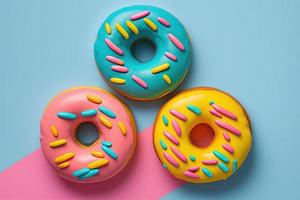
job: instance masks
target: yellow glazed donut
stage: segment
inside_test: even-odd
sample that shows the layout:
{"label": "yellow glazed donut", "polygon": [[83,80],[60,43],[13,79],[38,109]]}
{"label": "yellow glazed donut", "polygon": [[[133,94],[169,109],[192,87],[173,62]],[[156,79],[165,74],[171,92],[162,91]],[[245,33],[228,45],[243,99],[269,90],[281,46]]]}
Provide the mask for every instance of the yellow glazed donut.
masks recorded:
{"label": "yellow glazed donut", "polygon": [[243,163],[247,156],[251,148],[252,142],[250,123],[246,112],[240,103],[230,95],[217,89],[200,87],[187,90],[180,93],[163,105],[156,118],[153,133],[153,140],[156,153],[163,165],[174,177],[188,182],[203,183],[224,180],[237,171]]}

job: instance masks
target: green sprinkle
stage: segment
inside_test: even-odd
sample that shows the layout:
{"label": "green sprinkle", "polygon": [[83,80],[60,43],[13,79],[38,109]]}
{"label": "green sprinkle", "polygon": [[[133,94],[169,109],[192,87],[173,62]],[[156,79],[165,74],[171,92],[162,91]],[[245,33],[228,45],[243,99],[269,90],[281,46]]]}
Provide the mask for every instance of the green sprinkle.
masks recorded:
{"label": "green sprinkle", "polygon": [[211,177],[213,176],[212,172],[206,168],[204,167],[203,166],[202,170],[205,175],[210,178]]}
{"label": "green sprinkle", "polygon": [[166,116],[164,115],[162,115],[163,123],[164,121],[165,126],[168,126],[168,120]]}
{"label": "green sprinkle", "polygon": [[167,169],[167,166],[164,162],[163,164],[163,168]]}
{"label": "green sprinkle", "polygon": [[197,158],[193,155],[190,155],[189,157],[191,161],[195,161],[196,159]]}
{"label": "green sprinkle", "polygon": [[197,115],[200,115],[201,114],[201,110],[197,107],[193,105],[192,106],[191,104],[187,106],[188,109]]}
{"label": "green sprinkle", "polygon": [[221,153],[217,151],[213,151],[213,154],[222,161],[226,163],[230,162],[229,161],[229,160],[226,156]]}
{"label": "green sprinkle", "polygon": [[233,160],[233,173],[236,173],[237,169],[237,164],[238,166],[237,160]]}
{"label": "green sprinkle", "polygon": [[229,168],[223,163],[218,163],[218,167],[223,171],[227,173],[228,171],[229,173]]}
{"label": "green sprinkle", "polygon": [[167,146],[162,139],[161,141],[160,139],[160,144],[163,149],[166,150],[167,150]]}
{"label": "green sprinkle", "polygon": [[215,103],[212,99],[210,102],[209,100],[209,105],[211,105]]}

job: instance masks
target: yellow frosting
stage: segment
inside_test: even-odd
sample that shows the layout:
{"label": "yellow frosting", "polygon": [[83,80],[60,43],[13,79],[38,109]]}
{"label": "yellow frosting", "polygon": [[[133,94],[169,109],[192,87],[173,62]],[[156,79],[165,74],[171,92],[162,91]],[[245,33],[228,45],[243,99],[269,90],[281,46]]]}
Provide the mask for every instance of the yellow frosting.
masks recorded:
{"label": "yellow frosting", "polygon": [[[248,154],[251,148],[252,142],[250,123],[246,112],[236,99],[222,91],[212,88],[194,88],[180,93],[164,104],[157,116],[154,128],[153,140],[155,149],[158,156],[164,167],[175,177],[189,182],[200,183],[211,182],[226,179],[231,175],[242,165]],[[198,124],[207,124],[214,130],[214,136],[210,144],[206,147],[200,147],[195,145],[192,141],[190,135],[191,130]],[[218,111],[213,106],[213,104],[226,111],[228,111],[237,117],[237,119],[233,119]],[[229,130],[217,124],[216,120],[233,128],[239,131],[240,135],[237,133],[233,133]],[[177,145],[165,136],[164,130],[177,140],[179,144]],[[180,127],[181,135],[177,133],[172,122],[174,119]],[[186,117],[186,121],[170,112],[172,109]],[[176,166],[166,159],[164,153],[169,155],[178,165]],[[175,154],[174,149],[177,149],[187,160]],[[208,160],[218,162],[215,164],[202,164]],[[210,110],[215,110],[219,115],[219,117],[211,114]],[[234,152],[224,149],[224,145],[234,150]],[[190,167],[198,171],[190,172]],[[230,140],[223,135],[229,136]],[[218,153],[223,154],[218,156]]]}

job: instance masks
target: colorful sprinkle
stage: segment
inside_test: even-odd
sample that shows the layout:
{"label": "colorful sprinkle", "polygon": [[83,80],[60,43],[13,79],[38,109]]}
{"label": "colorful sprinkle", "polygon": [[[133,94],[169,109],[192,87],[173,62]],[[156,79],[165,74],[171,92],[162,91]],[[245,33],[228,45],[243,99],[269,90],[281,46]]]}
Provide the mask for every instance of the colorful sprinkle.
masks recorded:
{"label": "colorful sprinkle", "polygon": [[169,114],[171,114],[179,119],[183,121],[186,121],[187,119],[187,117],[183,114],[173,109],[172,109],[168,111],[171,113]]}
{"label": "colorful sprinkle", "polygon": [[112,128],[112,123],[107,119],[105,117],[101,115],[99,115],[99,119],[101,123],[105,126],[110,129]]}
{"label": "colorful sprinkle", "polygon": [[161,72],[165,70],[169,69],[169,63],[165,63],[165,64],[160,65],[151,69],[151,72],[154,74]]}
{"label": "colorful sprinkle", "polygon": [[117,78],[114,77],[109,80],[113,83],[120,84],[125,84],[126,82],[126,80],[125,79]]}
{"label": "colorful sprinkle", "polygon": [[214,165],[218,163],[218,161],[216,160],[202,160],[202,162],[201,160],[202,164],[207,165]]}
{"label": "colorful sprinkle", "polygon": [[201,168],[198,166],[193,166],[195,167],[190,167],[188,170],[192,172],[195,172],[199,170]]}
{"label": "colorful sprinkle", "polygon": [[102,106],[101,106],[98,108],[99,110],[100,111],[107,116],[114,119],[116,118],[116,114],[111,110],[106,107]]}
{"label": "colorful sprinkle", "polygon": [[57,128],[55,126],[51,126],[50,128],[53,136],[56,137],[58,137],[58,133],[59,135]]}
{"label": "colorful sprinkle", "polygon": [[106,56],[106,58],[105,56],[106,60],[110,62],[118,65],[122,65],[123,66],[124,65],[124,61],[115,57],[111,56]]}
{"label": "colorful sprinkle", "polygon": [[167,131],[163,131],[164,134],[166,138],[172,142],[173,143],[177,145],[179,145],[179,141],[172,135],[168,132]]}
{"label": "colorful sprinkle", "polygon": [[101,152],[97,151],[93,151],[92,150],[91,155],[98,158],[103,158],[104,156],[105,155]]}
{"label": "colorful sprinkle", "polygon": [[142,87],[146,89],[148,88],[147,84],[145,83],[147,82],[145,82],[140,78],[135,75],[132,75],[132,79],[138,84]]}
{"label": "colorful sprinkle", "polygon": [[109,24],[107,23],[105,23],[105,29],[107,34],[110,35],[111,35],[111,28]]}
{"label": "colorful sprinkle", "polygon": [[172,120],[172,124],[173,128],[178,136],[180,137],[181,135],[181,129],[176,120]]}
{"label": "colorful sprinkle", "polygon": [[115,26],[117,30],[123,38],[127,40],[129,37],[129,35],[125,29],[124,29],[118,22]]}
{"label": "colorful sprinkle", "polygon": [[126,21],[126,24],[131,31],[136,35],[140,34],[139,33],[139,31],[137,27],[130,21]]}
{"label": "colorful sprinkle", "polygon": [[202,171],[207,177],[211,178],[213,176],[212,172],[208,169],[203,167],[202,170]]}
{"label": "colorful sprinkle", "polygon": [[91,170],[88,168],[84,168],[74,171],[72,175],[76,177],[82,176],[83,175],[89,172]]}
{"label": "colorful sprinkle", "polygon": [[125,135],[126,135],[127,131],[125,125],[120,121],[119,120],[118,125],[120,129],[122,134]]}
{"label": "colorful sprinkle", "polygon": [[234,153],[234,148],[230,145],[225,143],[222,145],[223,149],[232,154]]}
{"label": "colorful sprinkle", "polygon": [[166,73],[165,75],[164,73],[163,78],[167,84],[171,84],[172,82],[170,78]]}
{"label": "colorful sprinkle", "polygon": [[225,129],[238,136],[242,135],[241,134],[241,132],[239,130],[228,124],[219,120],[216,120],[215,123],[219,126]]}
{"label": "colorful sprinkle", "polygon": [[124,54],[124,53],[121,48],[120,48],[109,39],[108,38],[104,38],[106,39],[104,40],[107,46],[113,51],[121,56],[125,55]]}
{"label": "colorful sprinkle", "polygon": [[189,171],[185,171],[184,174],[186,176],[191,178],[198,179],[200,178],[199,175],[198,175],[195,173]]}
{"label": "colorful sprinkle", "polygon": [[219,118],[223,118],[222,117],[221,113],[220,113],[214,109],[210,109],[209,112],[215,116]]}
{"label": "colorful sprinkle", "polygon": [[62,169],[66,168],[70,166],[70,162],[64,162],[60,164],[57,166],[61,169]]}
{"label": "colorful sprinkle", "polygon": [[58,115],[57,116],[60,118],[69,120],[73,120],[77,118],[76,114],[68,112],[60,112],[56,114]]}
{"label": "colorful sprinkle", "polygon": [[164,150],[163,154],[166,160],[175,167],[178,167],[179,165],[179,163],[170,155],[165,151]]}
{"label": "colorful sprinkle", "polygon": [[95,116],[97,113],[97,111],[93,109],[89,110],[86,110],[81,112],[81,115],[85,117]]}
{"label": "colorful sprinkle", "polygon": [[167,150],[167,146],[162,139],[161,141],[160,139],[160,144],[163,149],[166,150]]}
{"label": "colorful sprinkle", "polygon": [[209,105],[211,105],[215,103],[212,99],[210,102],[209,100]]}
{"label": "colorful sprinkle", "polygon": [[177,61],[177,57],[171,53],[167,52],[164,53],[166,57],[173,61]]}
{"label": "colorful sprinkle", "polygon": [[223,171],[227,173],[228,171],[229,173],[229,168],[223,163],[218,163],[218,167]]}
{"label": "colorful sprinkle", "polygon": [[156,31],[158,30],[156,29],[158,29],[156,25],[152,20],[148,18],[144,18],[144,21],[145,23],[151,30]]}
{"label": "colorful sprinkle", "polygon": [[102,102],[101,98],[98,97],[94,95],[87,95],[87,99],[91,102],[97,104],[101,104]]}
{"label": "colorful sprinkle", "polygon": [[163,168],[167,169],[167,166],[164,162],[163,164]]}
{"label": "colorful sprinkle", "polygon": [[236,173],[237,169],[237,164],[238,166],[237,160],[233,160],[233,173]]}
{"label": "colorful sprinkle", "polygon": [[215,104],[213,104],[211,105],[215,108],[214,109],[226,116],[230,118],[230,119],[237,120],[237,116],[231,112],[222,107]]}
{"label": "colorful sprinkle", "polygon": [[88,172],[80,176],[79,177],[80,180],[86,179],[94,176],[99,174],[99,169],[93,169]]}
{"label": "colorful sprinkle", "polygon": [[54,162],[57,164],[59,164],[71,159],[75,156],[75,154],[71,152],[67,153],[66,153],[62,155],[55,158]]}
{"label": "colorful sprinkle", "polygon": [[176,147],[172,146],[171,145],[171,149],[176,156],[183,162],[187,162],[187,159],[185,155],[179,151]]}
{"label": "colorful sprinkle", "polygon": [[102,159],[98,160],[88,164],[88,168],[91,169],[99,168],[108,164],[109,162],[109,160],[105,159]]}
{"label": "colorful sprinkle", "polygon": [[67,141],[66,139],[61,139],[57,140],[50,142],[49,146],[53,148],[59,147],[64,145],[68,142]]}
{"label": "colorful sprinkle", "polygon": [[163,25],[167,27],[170,27],[170,23],[165,19],[161,17],[157,17],[157,20]]}
{"label": "colorful sprinkle", "polygon": [[102,141],[102,145],[104,145],[108,147],[112,147],[112,142],[106,141]]}
{"label": "colorful sprinkle", "polygon": [[134,21],[135,20],[137,20],[144,17],[148,16],[150,13],[150,11],[146,10],[145,11],[135,14],[130,17],[130,19]]}
{"label": "colorful sprinkle", "polygon": [[118,157],[116,153],[110,148],[103,145],[101,145],[102,150],[109,156],[115,160],[117,160]]}
{"label": "colorful sprinkle", "polygon": [[225,131],[223,134],[224,139],[229,142],[231,138],[230,137]]}
{"label": "colorful sprinkle", "polygon": [[190,155],[189,157],[191,161],[196,161],[196,157],[194,155]]}
{"label": "colorful sprinkle", "polygon": [[213,151],[212,153],[218,158],[222,161],[226,163],[230,162],[229,161],[229,159],[223,154],[217,151]]}
{"label": "colorful sprinkle", "polygon": [[127,73],[128,72],[128,68],[122,66],[114,65],[116,66],[112,66],[111,69],[114,71],[122,73]]}
{"label": "colorful sprinkle", "polygon": [[179,50],[184,51],[185,51],[185,49],[183,45],[178,39],[179,38],[176,38],[173,34],[169,33],[168,36],[169,40],[171,40],[171,41]]}
{"label": "colorful sprinkle", "polygon": [[162,119],[166,127],[167,125],[168,127],[168,120],[166,116],[164,115],[162,115]]}
{"label": "colorful sprinkle", "polygon": [[200,115],[201,114],[201,110],[196,106],[190,104],[190,105],[187,106],[187,110],[188,108],[189,110],[197,115]]}

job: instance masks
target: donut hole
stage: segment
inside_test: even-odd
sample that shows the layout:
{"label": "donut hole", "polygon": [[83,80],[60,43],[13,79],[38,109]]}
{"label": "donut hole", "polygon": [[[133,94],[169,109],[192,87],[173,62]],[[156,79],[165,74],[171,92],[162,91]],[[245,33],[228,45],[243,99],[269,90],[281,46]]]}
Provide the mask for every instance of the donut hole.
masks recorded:
{"label": "donut hole", "polygon": [[154,57],[156,50],[156,46],[153,41],[147,38],[142,38],[133,42],[133,43],[131,46],[131,53],[136,60],[142,63],[144,63],[148,62]]}
{"label": "donut hole", "polygon": [[99,133],[97,128],[94,123],[88,122],[84,122],[80,124],[79,124],[76,130],[75,136],[78,142],[82,145],[86,146],[90,146],[96,142],[99,138]]}
{"label": "donut hole", "polygon": [[211,126],[205,123],[200,123],[193,127],[189,135],[190,135],[190,139],[192,143],[198,147],[204,148],[209,146],[212,142],[215,136],[215,133]]}

